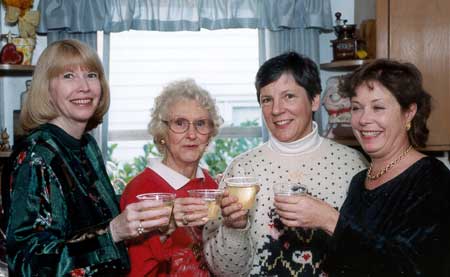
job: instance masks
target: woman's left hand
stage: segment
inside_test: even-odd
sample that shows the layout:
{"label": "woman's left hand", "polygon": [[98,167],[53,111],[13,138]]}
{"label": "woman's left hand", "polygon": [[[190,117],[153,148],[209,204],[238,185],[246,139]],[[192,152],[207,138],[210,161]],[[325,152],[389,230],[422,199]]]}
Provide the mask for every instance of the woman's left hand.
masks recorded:
{"label": "woman's left hand", "polygon": [[178,227],[197,226],[204,225],[208,220],[208,208],[205,201],[200,198],[185,197],[187,198],[179,198],[175,199],[174,207],[173,211],[175,222]]}
{"label": "woman's left hand", "polygon": [[314,228],[318,228],[322,229],[329,234],[332,235],[336,226],[340,213],[327,203],[323,201],[308,195],[303,196],[275,196],[275,203],[276,211],[280,217],[280,219],[284,225],[291,227]]}
{"label": "woman's left hand", "polygon": [[167,226],[169,223],[171,211],[166,207],[162,206],[162,201],[146,200],[128,204],[123,211],[110,222],[109,226],[112,238],[116,242],[131,239],[153,231],[161,227]]}

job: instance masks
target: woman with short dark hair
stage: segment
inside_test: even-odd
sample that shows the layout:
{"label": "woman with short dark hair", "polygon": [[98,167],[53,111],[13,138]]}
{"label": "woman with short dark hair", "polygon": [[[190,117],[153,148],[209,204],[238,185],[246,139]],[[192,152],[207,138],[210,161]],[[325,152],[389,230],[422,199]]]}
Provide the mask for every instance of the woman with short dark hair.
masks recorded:
{"label": "woman with short dark hair", "polygon": [[[330,208],[338,210],[344,201],[352,176],[366,167],[366,161],[360,152],[320,136],[318,125],[313,119],[313,113],[319,109],[321,88],[319,68],[311,59],[295,52],[287,52],[267,60],[258,70],[255,81],[256,93],[263,117],[269,133],[268,141],[234,158],[224,173],[224,177],[235,177],[250,176],[258,178],[260,189],[256,196],[256,200],[253,208],[244,207],[237,197],[225,192],[222,202],[222,220],[209,222],[204,230],[206,260],[214,274],[220,276],[324,276],[322,265],[326,257],[328,235],[321,230],[294,228],[282,223],[274,207],[274,191],[286,183],[300,183],[308,188],[309,192],[316,197],[325,201]],[[222,182],[221,187],[226,188],[226,183]]]}

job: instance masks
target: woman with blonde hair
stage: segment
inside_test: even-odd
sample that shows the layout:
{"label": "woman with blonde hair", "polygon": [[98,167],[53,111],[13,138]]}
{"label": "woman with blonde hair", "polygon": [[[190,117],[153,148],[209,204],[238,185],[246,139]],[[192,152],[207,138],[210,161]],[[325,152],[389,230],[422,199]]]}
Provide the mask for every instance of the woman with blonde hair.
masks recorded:
{"label": "woman with blonde hair", "polygon": [[130,268],[124,241],[151,231],[167,223],[169,219],[167,209],[147,210],[161,205],[156,201],[145,201],[130,205],[121,213],[99,149],[93,137],[86,133],[100,123],[109,106],[110,96],[102,65],[96,53],[86,45],[74,40],[63,40],[51,44],[43,52],[36,65],[29,94],[21,114],[22,126],[30,133],[15,148],[10,161],[7,180],[2,189],[2,197],[7,223],[7,260],[11,276],[115,276],[127,273]]}

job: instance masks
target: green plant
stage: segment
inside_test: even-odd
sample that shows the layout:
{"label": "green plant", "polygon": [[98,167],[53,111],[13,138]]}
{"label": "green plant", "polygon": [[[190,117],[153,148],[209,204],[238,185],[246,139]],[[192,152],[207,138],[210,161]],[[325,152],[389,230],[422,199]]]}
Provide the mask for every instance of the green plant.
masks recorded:
{"label": "green plant", "polygon": [[214,147],[212,151],[208,152],[203,156],[203,160],[207,165],[211,175],[214,176],[220,173],[224,172],[228,164],[233,158],[242,153],[258,145],[262,142],[262,138],[227,138],[225,139],[216,139],[213,143]]}
{"label": "green plant", "polygon": [[111,180],[115,186],[116,192],[120,192],[127,183],[135,176],[145,169],[147,162],[150,157],[154,157],[158,155],[156,147],[153,143],[150,142],[143,146],[143,150],[144,154],[138,156],[133,159],[133,162],[129,163],[127,162],[122,164],[117,161],[113,158],[113,151],[117,148],[118,144],[112,144],[108,145],[107,156],[108,156],[107,167],[109,176]]}

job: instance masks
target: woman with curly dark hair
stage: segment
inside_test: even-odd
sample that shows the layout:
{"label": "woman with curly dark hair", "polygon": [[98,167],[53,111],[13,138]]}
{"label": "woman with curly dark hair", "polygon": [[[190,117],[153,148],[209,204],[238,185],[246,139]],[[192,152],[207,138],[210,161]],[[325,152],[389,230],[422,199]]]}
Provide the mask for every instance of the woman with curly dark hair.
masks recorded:
{"label": "woman with curly dark hair", "polygon": [[[329,207],[316,199],[306,196],[299,197],[295,203],[290,203],[281,197],[277,197],[276,207],[280,215],[288,219],[285,224],[298,227],[319,228],[332,235],[330,245],[326,268],[330,276],[449,276],[448,267],[450,248],[450,172],[443,163],[416,150],[415,147],[424,147],[428,136],[426,122],[431,110],[431,96],[423,89],[421,73],[413,64],[381,59],[361,67],[346,77],[341,85],[341,91],[351,99],[351,122],[354,133],[362,148],[371,159],[370,167],[353,177],[346,200],[339,212]],[[290,210],[292,205],[301,206],[302,213],[292,214]]]}

